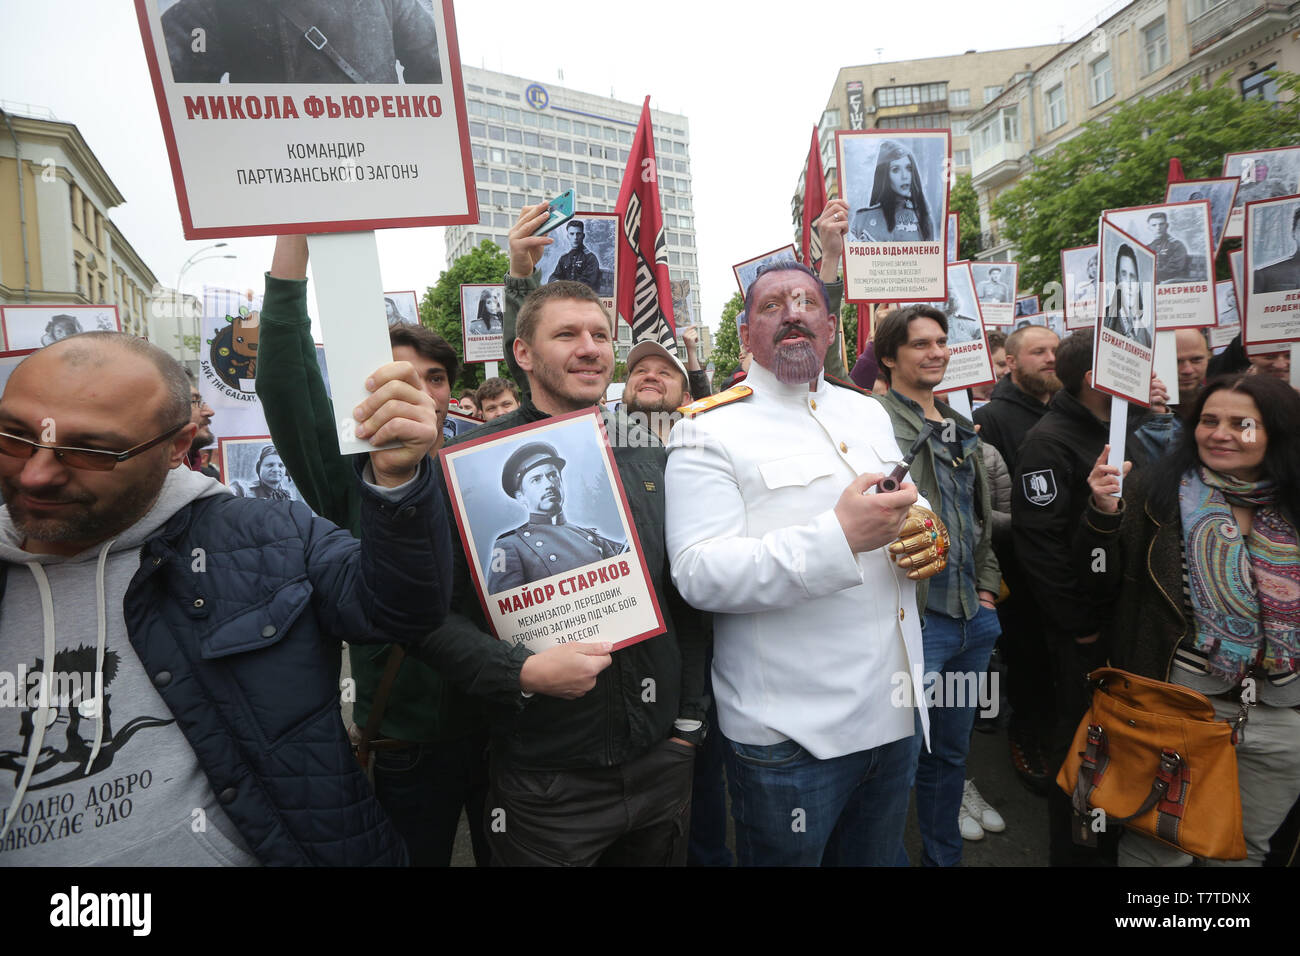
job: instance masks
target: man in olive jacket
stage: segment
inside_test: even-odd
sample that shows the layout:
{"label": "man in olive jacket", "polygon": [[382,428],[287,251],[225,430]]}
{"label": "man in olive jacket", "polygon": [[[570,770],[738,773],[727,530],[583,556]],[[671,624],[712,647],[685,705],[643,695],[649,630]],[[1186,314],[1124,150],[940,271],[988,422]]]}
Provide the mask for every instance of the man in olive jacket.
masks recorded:
{"label": "man in olive jacket", "polygon": [[[918,582],[917,603],[922,618],[926,684],[934,680],[935,700],[930,705],[930,751],[920,753],[916,776],[918,817],[926,866],[957,866],[961,861],[963,841],[959,826],[969,742],[977,700],[945,698],[945,688],[974,687],[982,680],[1000,629],[994,603],[1002,578],[992,548],[993,518],[989,481],[974,424],[934,396],[934,388],[941,383],[949,364],[947,316],[931,306],[918,305],[891,312],[878,323],[874,339],[875,354],[891,391],[877,398],[889,413],[900,450],[912,447],[927,420],[939,426],[920,449],[909,470],[913,481],[947,527],[951,546],[947,568],[932,578]],[[956,673],[965,680],[948,679]]]}

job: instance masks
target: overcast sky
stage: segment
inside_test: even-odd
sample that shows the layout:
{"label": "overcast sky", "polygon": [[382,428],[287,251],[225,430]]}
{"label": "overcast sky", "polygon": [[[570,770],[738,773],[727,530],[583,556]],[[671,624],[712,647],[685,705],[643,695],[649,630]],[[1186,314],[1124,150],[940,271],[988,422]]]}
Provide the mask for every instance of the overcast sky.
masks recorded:
{"label": "overcast sky", "polygon": [[[526,4],[515,0],[490,0],[456,7],[462,62],[552,84],[562,68],[566,87],[638,103],[648,93],[655,107],[688,116],[703,318],[715,327],[723,304],[736,289],[730,265],[790,241],[789,201],[806,157],[810,137],[841,66],[1034,45],[1077,36],[1116,4],[1107,0],[1023,0],[975,7],[965,0],[932,0],[913,6],[839,2],[808,7],[765,0],[726,4],[662,0],[642,5],[573,0]],[[134,10],[129,0],[0,0],[0,99],[51,109],[59,120],[75,123],[127,201],[110,216],[164,285],[173,285],[183,261],[210,242],[185,242]],[[385,289],[426,289],[446,266],[442,228],[379,231]],[[208,283],[260,290],[273,239],[233,239],[222,251],[239,257],[198,263],[185,275],[188,292]],[[819,13],[824,18],[819,32],[812,26]]]}

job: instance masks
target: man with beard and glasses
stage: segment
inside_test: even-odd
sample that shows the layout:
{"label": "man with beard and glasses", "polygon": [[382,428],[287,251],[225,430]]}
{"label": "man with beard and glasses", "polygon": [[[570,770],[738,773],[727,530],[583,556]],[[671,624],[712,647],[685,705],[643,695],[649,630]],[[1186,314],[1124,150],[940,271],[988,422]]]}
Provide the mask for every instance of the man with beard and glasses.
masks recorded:
{"label": "man with beard and glasses", "polygon": [[[358,499],[360,542],[299,503],[240,499],[219,483],[183,466],[196,432],[186,375],[175,359],[142,339],[115,332],[87,332],[30,355],[15,369],[0,400],[0,582],[0,674],[39,660],[44,687],[66,675],[76,659],[89,662],[91,691],[0,709],[0,865],[400,865],[408,854],[354,758],[340,715],[340,643],[418,642],[444,619],[450,594],[450,532],[429,450],[438,436],[436,408],[407,362],[388,363],[373,373],[374,389],[354,411],[357,435],[382,448],[349,461]],[[71,807],[85,807],[84,827],[74,822],[49,839],[46,808]],[[124,781],[139,782],[127,800],[104,796]],[[93,815],[86,793],[105,797]]]}
{"label": "man with beard and glasses", "polygon": [[747,291],[741,341],[754,356],[744,385],[688,408],[670,435],[667,477],[667,540],[674,581],[689,603],[714,615],[714,680],[720,729],[726,739],[737,852],[741,865],[894,865],[900,861],[912,772],[927,723],[920,681],[923,659],[915,581],[941,571],[946,561],[946,532],[939,517],[920,505],[914,484],[883,493],[873,486],[902,459],[886,410],[853,385],[834,383],[823,375],[823,361],[837,325],[824,284],[808,266],[787,262],[759,274]]}
{"label": "man with beard and glasses", "polygon": [[[664,622],[662,633],[611,653],[611,643],[564,642],[537,653],[492,633],[476,594],[458,534],[455,538],[455,600],[447,623],[432,636],[441,674],[486,703],[491,724],[488,817],[505,823],[489,830],[494,865],[680,865],[685,862],[695,746],[703,739],[707,701],[703,688],[707,631],[703,616],[684,602],[671,582],[663,533],[665,449],[651,434],[619,411],[602,411],[608,434],[615,437],[613,456]],[[598,407],[615,365],[613,322],[594,291],[577,281],[554,281],[540,287],[537,263],[552,238],[534,234],[549,216],[546,204],[524,207],[510,234],[503,345],[513,378],[528,385],[519,408],[477,428],[475,438]],[[563,505],[556,484],[564,464],[539,441],[507,476],[511,483],[536,479],[535,507],[547,518]]]}

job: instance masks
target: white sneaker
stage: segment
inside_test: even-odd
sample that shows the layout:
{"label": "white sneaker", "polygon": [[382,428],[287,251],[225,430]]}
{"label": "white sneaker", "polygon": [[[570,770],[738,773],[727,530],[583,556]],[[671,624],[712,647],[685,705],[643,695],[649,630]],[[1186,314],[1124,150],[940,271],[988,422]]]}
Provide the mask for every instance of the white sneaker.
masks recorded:
{"label": "white sneaker", "polygon": [[1006,827],[1005,821],[998,812],[984,800],[971,780],[967,780],[964,785],[963,798],[963,811],[969,813],[978,823],[983,830],[990,832],[999,833],[1004,831]]}
{"label": "white sneaker", "polygon": [[959,813],[959,829],[963,839],[969,841],[978,841],[984,839],[984,831],[979,821],[971,815],[964,802]]}

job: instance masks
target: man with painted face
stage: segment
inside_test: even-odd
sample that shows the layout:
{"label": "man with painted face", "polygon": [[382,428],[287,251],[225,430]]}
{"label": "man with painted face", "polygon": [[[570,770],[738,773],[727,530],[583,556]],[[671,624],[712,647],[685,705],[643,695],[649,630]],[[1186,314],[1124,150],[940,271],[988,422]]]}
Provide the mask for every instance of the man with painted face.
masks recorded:
{"label": "man with painted face", "polygon": [[674,582],[690,605],[714,613],[714,688],[726,751],[740,865],[894,865],[900,861],[911,779],[926,722],[920,683],[923,659],[915,581],[943,570],[948,536],[937,516],[922,506],[911,482],[889,493],[874,487],[902,458],[887,412],[858,388],[826,379],[822,362],[837,325],[822,281],[805,265],[784,262],[760,274],[748,288],[742,342],[754,356],[744,384],[686,407],[670,436],[666,486],[666,537]]}
{"label": "man with painted face", "polygon": [[580,527],[567,523],[564,514],[564,487],[563,472],[566,462],[550,444],[531,441],[518,449],[506,460],[501,481],[503,491],[525,507],[529,513],[528,521],[498,537],[493,548],[492,572],[489,582],[489,593],[496,593],[612,557],[627,550],[627,545],[601,536],[595,529]]}

